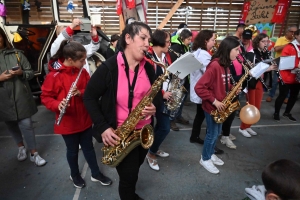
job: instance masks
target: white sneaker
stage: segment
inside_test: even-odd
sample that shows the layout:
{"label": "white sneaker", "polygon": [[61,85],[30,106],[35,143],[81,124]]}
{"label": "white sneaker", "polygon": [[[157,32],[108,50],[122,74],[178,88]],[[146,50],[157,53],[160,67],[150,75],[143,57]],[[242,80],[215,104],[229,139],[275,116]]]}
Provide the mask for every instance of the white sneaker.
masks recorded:
{"label": "white sneaker", "polygon": [[81,150],[81,145],[79,143],[79,150]]}
{"label": "white sneaker", "polygon": [[233,140],[230,140],[230,136],[222,136],[221,140],[220,141],[221,143],[226,145],[227,147],[232,149],[236,149],[236,145],[231,141]]}
{"label": "white sneaker", "polygon": [[169,153],[167,153],[161,150],[158,150],[156,154],[157,156],[162,157],[168,157],[169,155]]}
{"label": "white sneaker", "polygon": [[24,161],[27,157],[26,148],[24,146],[20,146],[22,147],[19,147],[19,151],[17,157],[18,161]]}
{"label": "white sneaker", "polygon": [[233,141],[234,140],[236,140],[236,137],[234,135],[230,134],[229,135],[229,139]]}
{"label": "white sneaker", "polygon": [[244,130],[248,131],[247,132],[254,136],[258,134],[250,128],[248,128]]}
{"label": "white sneaker", "polygon": [[211,159],[213,163],[213,164],[217,165],[221,165],[219,166],[224,165],[224,162],[214,154],[211,156]]}
{"label": "white sneaker", "polygon": [[151,169],[158,171],[159,171],[159,167],[157,161],[157,160],[152,158],[147,155],[146,157],[149,165]]}
{"label": "white sneaker", "polygon": [[35,152],[33,156],[30,155],[30,160],[36,164],[38,166],[42,166],[46,164],[46,161],[42,158],[39,156],[38,152]]}
{"label": "white sneaker", "polygon": [[249,138],[252,136],[245,130],[247,129],[243,130],[239,128],[239,132],[244,136]]}
{"label": "white sneaker", "polygon": [[218,172],[220,171],[216,168],[211,159],[207,160],[208,161],[203,161],[202,158],[202,156],[199,163],[205,168],[205,169],[211,173],[216,174],[220,173]]}

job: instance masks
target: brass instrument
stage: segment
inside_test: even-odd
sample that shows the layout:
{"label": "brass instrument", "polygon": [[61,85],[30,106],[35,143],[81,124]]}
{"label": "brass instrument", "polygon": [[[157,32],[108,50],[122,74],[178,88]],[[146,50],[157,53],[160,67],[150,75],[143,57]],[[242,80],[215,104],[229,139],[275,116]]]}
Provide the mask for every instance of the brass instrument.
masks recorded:
{"label": "brass instrument", "polygon": [[219,35],[215,34],[215,42],[213,47],[212,48],[211,52],[212,54],[216,53],[217,49],[218,51],[219,46],[217,42],[217,38],[218,36]]}
{"label": "brass instrument", "polygon": [[169,47],[168,50],[168,51],[173,53],[179,58],[182,54],[179,53],[175,51]]}
{"label": "brass instrument", "polygon": [[[268,60],[269,59],[273,60],[274,59],[271,55],[271,54],[270,50],[269,52],[267,47],[266,45],[263,49],[263,52],[266,52],[268,56]],[[279,72],[279,68],[277,71],[276,69],[276,72],[280,81],[283,86],[284,84],[283,80]],[[278,65],[276,63],[272,62],[270,63],[273,65]]]}
{"label": "brass instrument", "polygon": [[123,124],[116,129],[115,133],[120,139],[117,146],[106,146],[101,149],[103,152],[102,163],[108,165],[112,167],[116,167],[135,147],[141,144],[143,148],[148,149],[152,145],[154,138],[153,133],[153,129],[151,125],[145,125],[141,130],[134,130],[137,124],[143,117],[141,114],[142,110],[152,102],[157,93],[161,91],[161,86],[164,81],[169,77],[169,73],[166,69],[166,67],[163,63],[155,61],[151,54],[144,52],[147,57],[149,58],[157,65],[164,68],[164,74],[163,74],[157,78],[147,93],[134,109],[129,115],[127,119],[123,123]]}
{"label": "brass instrument", "polygon": [[83,68],[84,67],[82,67],[79,72],[75,80],[72,84],[65,99],[66,99],[66,103],[65,105],[60,112],[59,116],[56,122],[57,125],[60,125],[60,123],[65,113],[70,100],[72,96],[72,92],[74,88],[74,86],[75,88],[82,72]]}
{"label": "brass instrument", "polygon": [[[240,54],[243,58],[246,63],[246,66],[250,69],[251,69],[255,66],[252,66],[255,64],[251,63],[240,51]],[[262,84],[267,90],[268,91],[272,88],[269,88],[265,82],[262,77],[257,78],[259,79]]]}
{"label": "brass instrument", "polygon": [[238,100],[234,102],[232,102],[235,98],[237,96],[237,92],[242,85],[243,82],[245,81],[249,74],[249,69],[243,64],[241,60],[237,57],[237,59],[242,65],[245,71],[245,73],[240,79],[233,87],[223,100],[222,102],[225,106],[225,109],[222,111],[218,111],[217,109],[212,111],[211,114],[213,118],[216,123],[223,123],[228,117],[231,113],[240,108],[240,103]]}

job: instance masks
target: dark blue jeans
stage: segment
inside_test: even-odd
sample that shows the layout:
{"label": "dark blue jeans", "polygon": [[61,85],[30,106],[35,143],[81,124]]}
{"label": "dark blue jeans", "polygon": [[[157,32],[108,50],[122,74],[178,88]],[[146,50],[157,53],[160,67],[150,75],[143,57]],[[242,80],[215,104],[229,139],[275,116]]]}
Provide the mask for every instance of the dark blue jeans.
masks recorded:
{"label": "dark blue jeans", "polygon": [[163,103],[160,107],[158,112],[156,112],[156,119],[157,121],[154,130],[154,141],[152,145],[149,150],[150,153],[154,155],[156,154],[159,149],[160,146],[170,131],[170,122],[169,115],[163,113]]}
{"label": "dark blue jeans", "polygon": [[63,138],[67,147],[67,158],[71,171],[71,176],[74,177],[80,174],[79,169],[78,162],[78,158],[79,144],[81,145],[82,151],[87,162],[91,170],[92,176],[94,177],[98,175],[99,175],[100,171],[99,167],[97,163],[96,156],[94,148],[92,141],[92,135],[93,131],[91,127],[87,129],[78,133],[66,135],[62,135]]}
{"label": "dark blue jeans", "polygon": [[214,150],[216,143],[218,135],[221,133],[222,129],[222,124],[217,123],[214,121],[212,116],[208,113],[204,111],[205,116],[207,125],[207,133],[205,137],[204,144],[202,152],[202,160],[205,161],[211,159],[211,157],[214,153]]}

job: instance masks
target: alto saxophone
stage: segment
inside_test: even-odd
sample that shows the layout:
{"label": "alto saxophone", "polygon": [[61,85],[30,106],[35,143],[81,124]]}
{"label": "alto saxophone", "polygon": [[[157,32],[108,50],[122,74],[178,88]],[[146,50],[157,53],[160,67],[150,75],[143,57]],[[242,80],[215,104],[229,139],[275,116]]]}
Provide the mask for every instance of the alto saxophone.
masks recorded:
{"label": "alto saxophone", "polygon": [[141,114],[142,110],[152,102],[157,93],[161,91],[161,86],[164,81],[169,77],[169,73],[166,69],[167,68],[163,63],[155,61],[152,55],[147,52],[144,52],[146,56],[152,60],[155,64],[163,68],[164,68],[164,74],[163,74],[157,78],[147,93],[134,109],[129,115],[122,125],[115,130],[115,134],[120,138],[118,145],[112,146],[105,146],[101,149],[103,152],[102,163],[108,165],[112,167],[116,167],[136,146],[140,145],[147,150],[152,144],[154,139],[153,133],[153,129],[151,125],[145,125],[141,130],[134,130],[137,124],[143,117]]}
{"label": "alto saxophone", "polygon": [[248,67],[245,66],[237,56],[237,59],[242,65],[245,71],[245,73],[226,96],[223,100],[222,102],[225,106],[225,109],[222,111],[215,110],[211,111],[211,114],[213,118],[216,123],[222,123],[227,119],[230,114],[239,108],[240,108],[240,102],[238,101],[233,102],[233,101],[237,95],[238,94],[236,94],[238,90],[242,85],[242,84],[246,79],[249,74],[249,70]]}

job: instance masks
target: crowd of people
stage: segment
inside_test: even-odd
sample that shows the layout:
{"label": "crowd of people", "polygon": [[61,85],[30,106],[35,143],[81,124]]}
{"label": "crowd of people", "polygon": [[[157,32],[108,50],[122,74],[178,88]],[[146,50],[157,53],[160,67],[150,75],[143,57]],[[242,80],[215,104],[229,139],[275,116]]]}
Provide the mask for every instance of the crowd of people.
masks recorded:
{"label": "crowd of people", "polygon": [[[93,137],[106,146],[114,147],[125,145],[121,142],[123,136],[116,133],[118,127],[123,126],[129,116],[146,96],[157,78],[165,74],[165,70],[158,63],[168,67],[185,53],[190,52],[203,65],[183,79],[179,79],[175,74],[169,74],[151,103],[145,106],[140,112],[142,120],[138,120],[133,130],[140,130],[146,125],[154,125],[153,133],[154,137],[152,145],[148,150],[139,145],[127,152],[125,157],[116,167],[119,178],[119,195],[122,200],[143,199],[135,192],[140,168],[146,158],[150,168],[156,171],[160,170],[157,157],[167,157],[171,155],[160,148],[171,130],[176,131],[181,130],[175,123],[190,124],[181,114],[188,96],[197,107],[189,142],[203,145],[202,152],[199,162],[209,173],[217,174],[221,171],[215,166],[221,166],[225,163],[216,155],[224,152],[215,146],[220,135],[221,143],[232,149],[237,148],[233,141],[237,138],[229,132],[237,111],[233,111],[223,123],[217,123],[211,115],[212,111],[222,112],[228,108],[222,101],[245,74],[245,66],[250,68],[259,63],[270,58],[270,53],[266,50],[269,40],[269,35],[260,32],[252,41],[252,31],[245,28],[245,24],[238,24],[235,35],[226,37],[220,44],[216,46],[216,32],[212,30],[202,30],[192,39],[193,34],[183,22],[172,35],[166,31],[157,29],[153,32],[147,24],[132,20],[126,26],[121,35],[111,35],[111,42],[106,55],[107,60],[101,64],[93,74],[89,70],[86,59],[98,49],[100,39],[95,28],[92,27],[90,45],[84,46],[78,42],[72,40],[73,30],[81,23],[79,19],[74,19],[70,26],[61,31],[51,47],[51,58],[48,64],[49,72],[42,86],[41,102],[55,114],[56,119],[63,115],[61,123],[54,123],[54,132],[61,135],[67,147],[66,157],[70,168],[70,178],[76,188],[85,188],[85,182],[81,175],[78,165],[78,151],[80,146],[91,171],[91,180],[107,186],[113,182],[101,172],[98,165],[93,144]],[[29,90],[28,80],[33,77],[33,72],[25,56],[19,51],[11,46],[3,30],[0,29],[0,60],[0,94],[3,98],[0,119],[5,122],[19,149],[17,158],[20,162],[27,158],[27,149],[30,149],[30,160],[40,167],[47,163],[38,153],[35,146],[35,136],[31,117],[38,111]],[[300,85],[293,70],[300,68],[300,30],[294,25],[286,30],[286,35],[278,39],[274,48],[277,56],[296,56],[295,64],[290,70],[280,71],[275,63],[269,63],[265,73],[259,77],[255,77],[250,73],[246,80],[233,94],[237,97],[232,101],[237,101],[243,92],[249,103],[260,109],[264,91],[272,86],[267,103],[274,95],[275,82],[279,84],[279,94],[275,102],[274,120],[280,121],[279,110],[288,95],[287,105],[283,116],[294,122],[298,121],[290,114],[300,91]],[[246,189],[247,196],[252,200],[259,189],[264,199],[300,199],[300,165],[292,161],[278,160],[267,166],[262,175],[263,186]],[[166,111],[166,105],[175,99],[172,92],[174,80],[178,83],[178,87],[184,87],[183,97],[175,114],[171,116]],[[244,136],[249,138],[258,134],[247,122],[242,122],[238,131]],[[203,120],[206,119],[206,133],[201,140],[200,135]],[[151,58],[145,56],[146,52],[152,54]],[[288,180],[292,180],[293,184],[289,187]],[[26,148],[23,142],[23,136],[26,141]]]}

